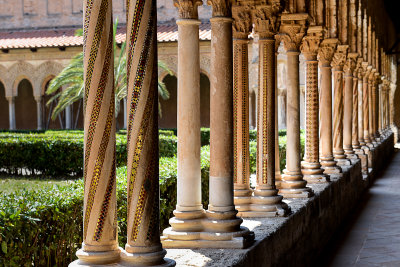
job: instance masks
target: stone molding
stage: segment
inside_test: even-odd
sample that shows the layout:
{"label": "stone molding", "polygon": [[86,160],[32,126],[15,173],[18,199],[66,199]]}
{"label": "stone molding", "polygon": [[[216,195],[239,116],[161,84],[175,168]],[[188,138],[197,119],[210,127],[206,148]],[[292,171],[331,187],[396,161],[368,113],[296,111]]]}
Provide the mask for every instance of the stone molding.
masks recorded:
{"label": "stone molding", "polygon": [[179,18],[182,19],[198,19],[198,6],[201,6],[203,2],[201,1],[203,0],[174,0],[174,6],[178,8]]}
{"label": "stone molding", "polygon": [[300,45],[303,38],[306,33],[307,23],[309,19],[309,14],[300,13],[298,14],[282,14],[281,18],[280,33],[276,37],[278,41],[282,41],[284,45],[286,52],[299,52]]}

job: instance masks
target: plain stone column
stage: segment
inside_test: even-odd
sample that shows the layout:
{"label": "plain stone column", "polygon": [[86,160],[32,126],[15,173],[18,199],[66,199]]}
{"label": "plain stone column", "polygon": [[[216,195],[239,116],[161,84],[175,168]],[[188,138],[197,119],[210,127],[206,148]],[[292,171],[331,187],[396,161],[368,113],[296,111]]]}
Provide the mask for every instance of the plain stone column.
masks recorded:
{"label": "plain stone column", "polygon": [[65,109],[65,121],[66,129],[71,129],[72,127],[71,109],[71,105],[68,105]]}
{"label": "plain stone column", "polygon": [[123,116],[124,120],[123,127],[125,130],[127,127],[127,107],[128,109],[127,104],[127,99],[126,96],[123,100]]}
{"label": "plain stone column", "polygon": [[368,81],[368,97],[369,99],[368,104],[369,114],[368,112],[369,118],[368,116],[369,122],[369,129],[368,127],[369,135],[370,139],[373,146],[374,147],[378,146],[377,145],[375,138],[374,125],[374,95],[373,90],[374,92],[375,73],[375,69],[372,69]]}
{"label": "plain stone column", "polygon": [[336,163],[333,156],[332,122],[332,71],[331,62],[338,43],[338,39],[325,39],[321,44],[319,54],[319,64],[321,72],[320,103],[319,107],[320,109],[320,141],[321,149],[320,156],[321,164],[325,174],[336,174],[341,173],[341,168]]}
{"label": "plain stone column", "polygon": [[328,182],[329,178],[323,173],[319,158],[319,101],[318,78],[318,67],[317,54],[320,42],[321,42],[323,31],[322,27],[315,26],[309,28],[307,35],[303,39],[301,50],[305,58],[306,68],[306,130],[305,156],[302,165],[302,173],[305,180],[309,183],[315,183]]}
{"label": "plain stone column", "polygon": [[364,140],[365,144],[369,147],[373,146],[372,145],[369,134],[369,90],[368,79],[370,72],[370,68],[368,68],[364,65],[363,90],[363,111],[364,123],[363,127],[364,133],[363,131]]}
{"label": "plain stone column", "polygon": [[363,135],[364,127],[364,123],[363,104],[363,70],[361,66],[358,73],[358,138],[360,146],[364,149],[366,144],[364,138],[364,133]]}
{"label": "plain stone column", "polygon": [[9,105],[9,129],[11,130],[15,130],[16,128],[16,124],[15,107],[15,97],[7,97],[7,98]]}
{"label": "plain stone column", "polygon": [[299,52],[299,48],[301,40],[299,36],[304,35],[305,31],[304,24],[309,15],[303,14],[283,14],[281,18],[282,23],[278,39],[282,40],[287,54],[287,135],[286,168],[283,172],[281,185],[280,194],[287,198],[306,198],[313,195],[311,188],[306,187],[307,182],[303,178],[301,170],[300,145],[300,105]]}
{"label": "plain stone column", "polygon": [[70,266],[86,266],[103,265],[118,262],[120,255],[120,249],[118,245],[118,229],[116,217],[116,197],[115,118],[114,66],[113,47],[113,38],[112,1],[95,0],[95,1],[85,1],[84,8],[84,50],[84,79],[85,89],[84,98],[85,118],[84,132],[84,193],[83,240],[82,249],[77,251],[78,260],[70,264]]}
{"label": "plain stone column", "polygon": [[38,96],[40,97],[35,97],[35,99],[37,107],[37,130],[42,130],[43,126],[42,111],[42,97]]}
{"label": "plain stone column", "polygon": [[334,104],[333,135],[333,151],[336,162],[340,166],[351,165],[350,161],[346,157],[343,148],[343,116],[344,108],[343,77],[343,67],[346,61],[348,45],[339,45],[333,59],[332,64],[334,75]]}
{"label": "plain stone column", "polygon": [[355,159],[359,158],[355,154],[352,145],[352,139],[353,105],[353,72],[356,65],[356,60],[357,54],[349,53],[346,63],[344,67],[344,84],[345,82],[344,91],[344,97],[343,120],[343,146],[345,154],[348,159]]}

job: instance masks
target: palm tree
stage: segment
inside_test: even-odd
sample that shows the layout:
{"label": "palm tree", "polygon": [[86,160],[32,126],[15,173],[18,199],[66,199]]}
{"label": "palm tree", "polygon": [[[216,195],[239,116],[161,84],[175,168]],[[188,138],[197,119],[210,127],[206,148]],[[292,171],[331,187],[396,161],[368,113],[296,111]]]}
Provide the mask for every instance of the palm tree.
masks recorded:
{"label": "palm tree", "polygon": [[[59,113],[63,111],[68,106],[84,98],[84,75],[83,52],[81,52],[72,59],[69,65],[65,68],[54,78],[51,81],[46,92],[47,95],[53,95],[47,103],[48,106],[54,101],[56,105],[52,113],[52,120],[56,119]],[[115,37],[117,28],[118,21],[117,20],[113,27],[114,43],[114,77],[116,117],[119,111],[119,102],[127,96],[126,58],[125,48],[127,43],[123,42],[121,45],[118,57],[116,59],[117,49],[117,45]],[[169,99],[169,93],[164,83],[160,80],[158,80],[158,92],[160,97],[165,100]],[[164,62],[158,60],[158,67],[166,71],[169,75],[173,75],[172,72]],[[76,31],[76,36],[82,36],[82,30],[80,29]],[[62,91],[57,91],[62,85],[67,87]],[[159,115],[161,118],[161,106],[158,102]]]}

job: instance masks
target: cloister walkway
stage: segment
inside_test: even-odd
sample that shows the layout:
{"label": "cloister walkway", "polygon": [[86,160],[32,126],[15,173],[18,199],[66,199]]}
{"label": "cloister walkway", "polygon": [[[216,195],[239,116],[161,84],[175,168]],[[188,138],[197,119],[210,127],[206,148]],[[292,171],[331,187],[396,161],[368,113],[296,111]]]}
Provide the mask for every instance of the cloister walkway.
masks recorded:
{"label": "cloister walkway", "polygon": [[391,161],[387,169],[381,174],[367,191],[361,199],[360,203],[345,223],[336,237],[325,250],[319,261],[315,266],[338,267],[346,267],[350,266],[363,267],[381,266],[390,267],[400,267],[400,152],[395,152]]}

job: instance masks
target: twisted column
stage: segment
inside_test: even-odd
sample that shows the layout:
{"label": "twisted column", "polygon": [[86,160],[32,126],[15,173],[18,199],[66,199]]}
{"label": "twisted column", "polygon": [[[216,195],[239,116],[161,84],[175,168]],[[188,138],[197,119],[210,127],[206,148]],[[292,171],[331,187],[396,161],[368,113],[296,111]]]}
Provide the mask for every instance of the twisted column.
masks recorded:
{"label": "twisted column", "polygon": [[[252,191],[250,189],[250,182],[249,184],[250,173],[249,156],[250,158],[249,147],[249,98],[248,65],[248,36],[252,30],[251,25],[251,14],[249,9],[240,7],[232,7],[234,21],[233,24],[233,128],[234,156],[233,160],[234,202],[236,207],[239,212],[250,210],[251,198]],[[258,121],[257,130],[261,129]]]}
{"label": "twisted column", "polygon": [[306,14],[282,14],[281,21],[280,34],[276,37],[283,42],[287,55],[287,141],[286,168],[283,172],[281,185],[280,194],[287,198],[306,198],[312,196],[312,190],[306,186],[307,182],[303,178],[301,171],[300,148],[300,100],[299,77],[299,47],[302,39],[305,34],[305,25],[308,15]]}
{"label": "twisted column", "polygon": [[366,144],[364,138],[364,128],[363,99],[363,77],[364,77],[363,73],[362,62],[359,68],[358,69],[358,74],[357,72],[358,78],[358,140],[360,145],[362,149],[364,149]]}
{"label": "twisted column", "polygon": [[338,39],[324,39],[321,44],[318,53],[319,65],[321,72],[320,104],[320,143],[321,147],[320,156],[321,164],[325,174],[336,174],[341,173],[341,168],[336,163],[333,156],[332,124],[332,78],[331,63],[338,43]]}
{"label": "twisted column", "polygon": [[85,13],[84,24],[84,75],[85,93],[84,98],[85,122],[84,127],[85,131],[84,140],[84,192],[83,241],[82,248],[77,251],[78,260],[70,264],[70,266],[87,266],[100,265],[117,262],[120,256],[120,251],[117,240],[116,186],[115,135],[115,104],[114,79],[113,33],[111,0],[95,0],[93,1],[85,1],[84,6]]}
{"label": "twisted column", "polygon": [[356,62],[357,54],[355,53],[349,53],[344,68],[345,85],[344,92],[344,106],[343,113],[344,111],[343,126],[343,146],[347,159],[357,159],[358,157],[356,156],[352,146],[352,141],[353,103],[353,72],[356,66]]}
{"label": "twisted column", "polygon": [[368,78],[370,74],[371,70],[371,69],[366,62],[363,62],[363,65],[362,65],[364,73],[363,82],[363,103],[364,127],[364,135],[363,133],[365,145],[366,144],[369,148],[373,147],[370,139],[369,130],[369,91]]}
{"label": "twisted column", "polygon": [[324,171],[321,167],[319,159],[319,103],[318,80],[318,67],[317,54],[320,42],[321,42],[323,31],[322,27],[318,26],[313,26],[308,29],[307,36],[304,37],[300,48],[305,57],[306,65],[306,126],[305,155],[304,160],[302,163],[302,172],[304,179],[309,183],[315,183],[328,182],[329,178],[323,173]]}
{"label": "twisted column", "polygon": [[332,64],[334,75],[334,111],[333,130],[334,134],[333,141],[333,150],[334,156],[336,161],[339,166],[350,165],[350,161],[345,156],[343,148],[343,114],[344,110],[343,99],[343,67],[346,61],[347,57],[347,53],[348,45],[339,45],[334,55],[333,59]]}
{"label": "twisted column", "polygon": [[157,265],[168,266],[174,266],[176,262],[164,258],[166,251],[161,247],[159,228],[159,175],[158,160],[159,156],[158,149],[158,100],[157,77],[157,33],[156,0],[135,1],[128,1],[127,8],[127,45],[126,49],[127,57],[127,98],[128,106],[127,145],[128,156],[127,165],[128,186],[127,195],[127,210],[128,214],[127,225],[127,244],[121,254],[122,264],[128,266],[153,266]]}

